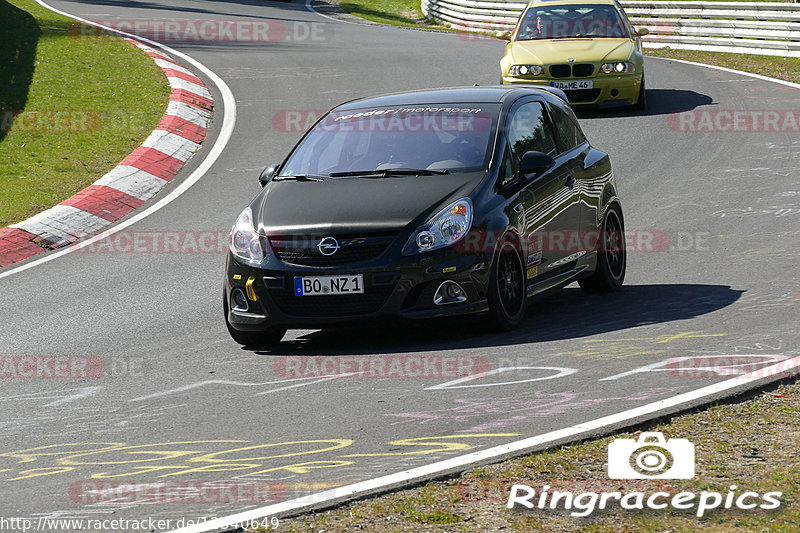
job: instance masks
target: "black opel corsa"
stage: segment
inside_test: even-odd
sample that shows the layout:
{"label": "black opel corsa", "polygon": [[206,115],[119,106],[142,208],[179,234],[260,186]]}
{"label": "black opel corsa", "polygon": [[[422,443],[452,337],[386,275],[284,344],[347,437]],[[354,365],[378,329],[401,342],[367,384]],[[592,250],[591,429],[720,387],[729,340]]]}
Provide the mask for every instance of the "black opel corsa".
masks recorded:
{"label": "black opel corsa", "polygon": [[623,215],[608,154],[589,145],[561,90],[519,85],[428,90],[351,101],[334,108],[307,132],[283,162],[269,167],[259,176],[263,189],[237,219],[231,233],[224,288],[224,315],[231,337],[242,345],[262,346],[278,343],[288,328],[316,328],[380,317],[430,318],[483,312],[498,329],[508,330],[520,325],[530,299],[576,280],[588,292],[610,292],[622,287],[626,263]]}

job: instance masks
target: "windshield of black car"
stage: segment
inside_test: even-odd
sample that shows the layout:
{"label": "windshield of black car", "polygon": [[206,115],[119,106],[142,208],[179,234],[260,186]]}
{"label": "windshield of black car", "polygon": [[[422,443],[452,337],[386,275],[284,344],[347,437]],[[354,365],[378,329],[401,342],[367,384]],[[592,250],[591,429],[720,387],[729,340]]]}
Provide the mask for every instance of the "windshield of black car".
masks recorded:
{"label": "windshield of black car", "polygon": [[529,7],[524,13],[519,22],[515,36],[516,41],[551,39],[580,38],[629,38],[629,33],[616,8],[612,5],[592,4],[583,5],[567,5],[536,7]]}
{"label": "windshield of black car", "polygon": [[[488,165],[500,104],[437,104],[368,108],[331,112],[318,122],[295,149],[281,171],[280,176],[308,175],[323,176],[395,169],[416,169],[433,171],[464,172],[484,170]],[[427,172],[434,177],[445,172]],[[391,176],[398,177],[404,174],[398,173]]]}

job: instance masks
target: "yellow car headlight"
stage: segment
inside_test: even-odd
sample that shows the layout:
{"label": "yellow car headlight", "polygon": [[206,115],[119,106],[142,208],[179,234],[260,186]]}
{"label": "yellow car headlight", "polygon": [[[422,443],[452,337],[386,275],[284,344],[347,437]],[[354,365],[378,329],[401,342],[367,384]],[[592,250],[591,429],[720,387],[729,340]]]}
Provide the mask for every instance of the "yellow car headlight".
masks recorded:
{"label": "yellow car headlight", "polygon": [[629,62],[615,62],[613,63],[606,63],[602,64],[600,68],[600,72],[604,74],[616,74],[631,73],[636,71],[635,63]]}
{"label": "yellow car headlight", "polygon": [[537,76],[543,73],[543,67],[539,65],[512,65],[509,70],[509,76],[515,77],[524,76],[530,75]]}

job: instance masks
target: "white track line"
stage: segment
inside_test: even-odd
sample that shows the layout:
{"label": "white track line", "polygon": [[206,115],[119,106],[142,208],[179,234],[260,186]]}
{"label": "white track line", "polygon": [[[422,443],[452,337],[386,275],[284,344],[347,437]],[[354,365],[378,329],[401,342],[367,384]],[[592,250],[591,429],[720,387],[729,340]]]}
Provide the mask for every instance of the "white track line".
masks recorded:
{"label": "white track line", "polygon": [[795,374],[800,366],[800,357],[795,357],[754,372],[656,402],[559,430],[407,470],[294,499],[175,530],[169,533],[200,533],[229,529],[232,525],[245,523],[312,506],[316,507],[340,502],[435,476],[457,471],[475,464],[508,457],[543,448],[556,443],[594,435],[635,423],[643,417],[651,418],[660,412],[666,414],[704,403],[704,399],[737,389],[741,392],[777,379],[781,375]]}
{"label": "white track line", "polygon": [[209,68],[188,55],[162,44],[133,34],[107,27],[62,11],[50,6],[42,0],[35,0],[39,5],[58,14],[149,45],[160,49],[191,64],[206,75],[219,90],[222,95],[222,105],[223,121],[220,133],[205,158],[195,170],[173,190],[159,201],[110,229],[74,245],[48,254],[40,258],[0,273],[0,279],[32,268],[93,244],[134,224],[162,209],[179,197],[204,176],[205,174],[216,161],[230,140],[236,120],[236,106],[233,94],[225,82]]}
{"label": "white track line", "polygon": [[724,67],[713,65],[677,59],[663,57],[645,56],[651,59],[655,59],[669,61],[674,61],[680,63],[713,69],[735,74],[741,75],[769,82],[780,84],[794,88],[800,89],[800,84],[756,74]]}

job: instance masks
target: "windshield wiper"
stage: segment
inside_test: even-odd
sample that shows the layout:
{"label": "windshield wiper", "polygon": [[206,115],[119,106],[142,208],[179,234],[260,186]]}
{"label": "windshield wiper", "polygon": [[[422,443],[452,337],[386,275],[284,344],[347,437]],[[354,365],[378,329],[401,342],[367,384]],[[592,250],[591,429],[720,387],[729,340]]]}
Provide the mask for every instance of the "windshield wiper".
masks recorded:
{"label": "windshield wiper", "polygon": [[373,176],[380,177],[411,175],[427,176],[434,175],[445,175],[451,173],[446,169],[436,170],[404,168],[397,168],[393,169],[385,169],[362,171],[352,171],[334,172],[330,174],[330,177],[369,177]]}
{"label": "windshield wiper", "polygon": [[315,182],[324,181],[325,176],[308,174],[304,175],[300,175],[280,176],[273,178],[272,182],[273,181],[284,181],[289,180],[309,182]]}

